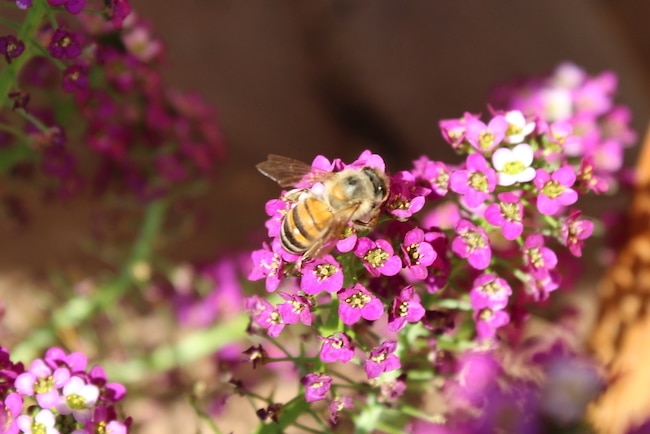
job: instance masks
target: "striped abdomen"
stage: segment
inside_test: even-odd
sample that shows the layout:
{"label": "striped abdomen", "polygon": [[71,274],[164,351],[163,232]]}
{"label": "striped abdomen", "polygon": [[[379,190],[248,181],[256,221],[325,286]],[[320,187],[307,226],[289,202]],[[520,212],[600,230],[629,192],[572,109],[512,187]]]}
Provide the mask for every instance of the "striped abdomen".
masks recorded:
{"label": "striped abdomen", "polygon": [[327,232],[333,218],[333,213],[325,202],[315,197],[310,196],[300,201],[285,215],[282,226],[281,237],[282,246],[290,253],[301,254],[305,252],[318,241],[322,239]]}

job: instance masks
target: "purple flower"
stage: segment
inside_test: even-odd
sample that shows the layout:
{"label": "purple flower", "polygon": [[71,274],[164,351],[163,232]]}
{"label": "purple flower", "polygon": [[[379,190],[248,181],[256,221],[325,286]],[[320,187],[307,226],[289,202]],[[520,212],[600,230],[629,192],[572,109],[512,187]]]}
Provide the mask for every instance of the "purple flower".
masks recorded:
{"label": "purple flower", "polygon": [[7,63],[11,63],[13,58],[20,56],[23,52],[25,47],[23,42],[11,35],[5,36],[0,36],[0,53],[4,56]]}
{"label": "purple flower", "polygon": [[372,379],[377,377],[383,373],[395,370],[401,368],[401,363],[399,358],[394,353],[396,349],[397,342],[393,340],[389,340],[384,342],[370,352],[367,359],[364,364],[364,368],[368,379]]}
{"label": "purple flower", "polygon": [[281,316],[284,323],[287,324],[295,324],[299,322],[305,325],[310,326],[312,323],[312,315],[310,310],[312,306],[312,303],[309,298],[299,295],[293,295],[282,292],[280,294],[287,302],[278,305],[277,310]]}
{"label": "purple flower", "polygon": [[465,201],[468,207],[473,208],[480,206],[495,189],[497,176],[495,170],[489,167],[485,158],[479,154],[476,153],[468,155],[465,170],[457,170],[452,173],[450,179],[450,189],[456,193],[464,196]]}
{"label": "purple flower", "polygon": [[339,316],[342,322],[347,325],[355,324],[361,317],[369,321],[373,321],[381,317],[384,311],[383,305],[381,301],[367,290],[363,285],[358,283],[351,287],[342,290],[337,294],[340,301],[339,308]]}
{"label": "purple flower", "polygon": [[326,337],[319,336],[319,339],[323,342],[320,350],[320,360],[326,363],[332,363],[338,361],[346,363],[354,357],[354,348],[351,339],[344,333],[340,332],[333,335]]}
{"label": "purple flower", "polygon": [[584,244],[584,240],[588,238],[592,235],[594,228],[593,222],[584,219],[580,219],[581,213],[579,210],[572,210],[567,218],[562,221],[561,232],[563,241],[573,255],[577,257],[580,257],[582,253],[582,247]]}
{"label": "purple flower", "polygon": [[428,273],[427,267],[431,265],[436,259],[438,255],[431,244],[424,240],[425,235],[423,230],[419,228],[415,228],[405,233],[404,241],[401,247],[406,265],[406,269],[410,272],[413,278],[417,280],[423,280],[427,277]]}
{"label": "purple flower", "polygon": [[498,115],[491,119],[487,125],[478,119],[469,119],[466,124],[466,129],[465,136],[469,144],[483,154],[487,154],[503,141],[508,127],[508,123],[504,116]]}
{"label": "purple flower", "polygon": [[537,169],[536,176],[534,182],[539,192],[537,199],[537,207],[540,213],[547,215],[554,215],[559,211],[561,206],[568,206],[574,204],[578,199],[578,195],[576,191],[571,188],[575,182],[576,176],[574,169],[568,166],[565,166],[550,174],[545,169]]}
{"label": "purple flower", "polygon": [[313,295],[325,291],[332,293],[339,291],[342,288],[344,277],[341,266],[331,255],[327,255],[316,259],[303,265],[302,270],[302,275],[300,283],[300,287],[305,293]]}
{"label": "purple flower", "polygon": [[364,266],[372,276],[377,277],[381,275],[390,276],[396,275],[402,269],[402,263],[400,258],[394,254],[392,246],[388,241],[381,239],[374,241],[366,237],[364,237],[358,240],[357,246],[354,252],[357,257],[362,258]]}
{"label": "purple flower", "polygon": [[89,84],[88,71],[86,67],[82,65],[76,64],[68,67],[64,70],[63,75],[62,88],[67,92],[79,92],[88,90]]}
{"label": "purple flower", "polygon": [[322,373],[309,373],[302,378],[301,383],[305,388],[305,399],[308,403],[324,399],[332,384],[332,378],[329,376]]}
{"label": "purple flower", "polygon": [[501,227],[504,238],[508,240],[514,240],[522,234],[523,230],[523,206],[520,199],[513,193],[507,192],[498,194],[498,198],[499,202],[488,205],[484,212],[484,217],[488,223],[494,226]]}
{"label": "purple flower", "polygon": [[71,14],[76,15],[82,11],[85,6],[86,0],[46,0],[50,5],[56,7],[61,6],[65,6],[66,10]]}
{"label": "purple flower", "polygon": [[544,237],[540,234],[531,234],[526,239],[523,246],[525,261],[527,265],[531,270],[533,275],[537,278],[541,278],[548,274],[548,271],[555,268],[558,262],[556,254],[549,248],[544,245]]}
{"label": "purple flower", "polygon": [[489,266],[491,259],[491,250],[486,232],[481,228],[476,226],[467,220],[461,220],[456,227],[456,231],[457,235],[452,242],[451,249],[455,254],[464,259],[467,259],[470,265],[475,269],[482,270]]}
{"label": "purple flower", "polygon": [[476,323],[477,336],[479,340],[489,339],[495,336],[497,329],[509,323],[510,319],[509,314],[503,310],[493,310],[488,307],[475,311],[473,315]]}
{"label": "purple flower", "polygon": [[102,392],[102,400],[110,403],[114,403],[124,398],[126,394],[126,388],[123,384],[115,382],[108,382],[106,373],[103,367],[99,366],[93,366],[87,375],[90,383],[98,387]]}
{"label": "purple flower", "polygon": [[399,219],[408,219],[415,213],[422,209],[425,203],[425,197],[430,194],[431,190],[427,188],[416,185],[416,178],[410,171],[400,171],[391,178],[390,186],[390,194],[385,206],[389,213],[395,216]]}
{"label": "purple flower", "polygon": [[475,279],[470,294],[470,302],[473,309],[478,310],[486,307],[495,310],[499,310],[506,307],[512,291],[509,285],[504,279],[489,273],[484,273]]}
{"label": "purple flower", "polygon": [[400,295],[393,300],[392,307],[388,314],[388,327],[390,331],[397,332],[404,328],[407,322],[414,323],[420,321],[424,316],[425,310],[420,301],[419,295],[415,293],[413,286],[408,286],[400,291]]}
{"label": "purple flower", "polygon": [[81,54],[81,38],[77,35],[61,28],[55,30],[48,48],[48,50],[52,56],[58,59],[73,59],[77,57]]}

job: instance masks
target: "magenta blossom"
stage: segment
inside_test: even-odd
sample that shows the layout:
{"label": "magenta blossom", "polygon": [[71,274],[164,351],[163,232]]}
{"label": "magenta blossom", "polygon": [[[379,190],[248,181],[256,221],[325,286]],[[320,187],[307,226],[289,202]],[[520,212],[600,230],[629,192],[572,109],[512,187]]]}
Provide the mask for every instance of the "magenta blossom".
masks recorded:
{"label": "magenta blossom", "polygon": [[570,252],[576,257],[580,257],[582,253],[582,248],[584,244],[584,241],[592,235],[594,228],[593,222],[584,219],[580,219],[581,213],[579,210],[572,210],[567,218],[562,221],[561,231],[563,243],[568,247]]}
{"label": "magenta blossom", "polygon": [[394,353],[397,346],[397,342],[393,340],[389,340],[384,342],[370,352],[366,361],[365,360],[364,368],[368,379],[372,379],[377,377],[383,373],[395,370],[401,367],[400,359]]}
{"label": "magenta blossom", "polygon": [[338,422],[339,413],[344,409],[350,409],[354,408],[353,401],[351,397],[347,396],[337,396],[329,403],[328,407],[330,415],[330,422],[335,426]]}
{"label": "magenta blossom", "polygon": [[305,399],[308,403],[324,399],[332,384],[332,378],[329,376],[322,373],[310,373],[302,378],[301,382],[305,389]]}
{"label": "magenta blossom", "polygon": [[457,235],[452,242],[451,249],[455,254],[464,259],[467,259],[470,265],[475,269],[482,270],[488,267],[490,263],[492,254],[487,235],[485,231],[481,228],[476,226],[468,220],[461,220],[456,227],[456,231]]}
{"label": "magenta blossom", "polygon": [[385,206],[389,213],[400,219],[408,219],[415,213],[421,210],[425,203],[425,197],[430,194],[431,190],[425,187],[416,185],[416,178],[410,171],[400,171],[391,178],[390,186],[390,194]]}
{"label": "magenta blossom", "polygon": [[540,213],[547,215],[553,215],[557,214],[561,206],[568,206],[574,204],[578,199],[578,194],[572,187],[576,180],[576,175],[574,169],[568,166],[565,166],[550,174],[545,169],[538,169],[534,181],[535,185],[539,192],[537,199],[537,207]]}
{"label": "magenta blossom", "polygon": [[531,234],[526,239],[524,243],[523,248],[526,263],[535,278],[541,278],[548,274],[548,271],[555,268],[558,262],[556,254],[549,248],[544,245],[544,237],[540,234]]}
{"label": "magenta blossom", "polygon": [[415,280],[424,280],[428,274],[428,267],[435,261],[438,255],[431,244],[425,241],[425,234],[423,230],[419,228],[415,228],[405,233],[404,241],[401,246],[406,268]]}
{"label": "magenta blossom", "polygon": [[249,280],[253,281],[265,279],[266,289],[269,293],[276,290],[281,282],[282,274],[282,266],[284,262],[277,250],[281,249],[277,238],[273,240],[273,249],[266,243],[263,244],[263,248],[252,252],[253,267],[248,277]]}
{"label": "magenta blossom", "polygon": [[507,192],[497,194],[498,202],[487,206],[484,212],[484,217],[488,223],[494,226],[501,227],[503,236],[508,240],[515,240],[524,232],[523,219],[524,209],[520,198],[513,193]]}
{"label": "magenta blossom", "polygon": [[510,317],[508,313],[504,310],[493,310],[488,307],[475,311],[473,316],[476,322],[477,337],[481,340],[489,339],[495,336],[497,329],[509,323]]}
{"label": "magenta blossom", "polygon": [[341,266],[331,255],[327,255],[304,264],[302,268],[302,275],[300,283],[300,287],[305,293],[313,295],[325,291],[332,293],[339,291],[342,287],[344,278]]}
{"label": "magenta blossom", "polygon": [[445,163],[437,161],[431,161],[427,156],[423,156],[414,162],[413,174],[422,181],[437,195],[441,197],[445,196],[447,194],[449,187],[450,170]]}
{"label": "magenta blossom", "polygon": [[450,189],[456,193],[464,196],[465,202],[469,208],[475,208],[481,205],[495,189],[497,177],[495,170],[489,167],[485,158],[477,153],[468,155],[465,170],[457,170],[452,173],[450,179]]}
{"label": "magenta blossom", "polygon": [[388,326],[389,330],[396,332],[404,328],[407,322],[414,323],[420,321],[424,316],[425,310],[420,301],[420,297],[414,290],[413,286],[408,286],[400,291],[400,295],[396,297],[393,301],[392,307],[389,312],[388,317]]}
{"label": "magenta blossom", "polygon": [[497,115],[491,119],[487,125],[478,119],[469,119],[466,124],[466,128],[465,137],[471,146],[483,154],[488,154],[499,144],[503,141],[508,127],[508,122],[503,115]]}
{"label": "magenta blossom", "polygon": [[402,269],[402,263],[400,258],[394,254],[393,246],[388,241],[381,239],[374,241],[367,237],[363,237],[358,240],[357,246],[354,252],[357,257],[361,258],[365,267],[372,276],[377,277],[381,275],[390,276],[396,275]]}
{"label": "magenta blossom", "polygon": [[347,325],[351,325],[356,323],[362,318],[370,321],[374,321],[382,316],[384,312],[384,308],[382,302],[365,288],[362,284],[357,283],[351,287],[342,290],[338,293],[339,303],[339,316],[342,322]]}
{"label": "magenta blossom", "polygon": [[509,298],[512,293],[511,287],[506,280],[490,273],[484,273],[475,279],[470,294],[470,301],[471,305],[474,310],[479,310],[483,308],[489,308],[493,310],[498,310],[503,309],[507,306]]}
{"label": "magenta blossom", "polygon": [[45,409],[55,408],[59,401],[60,397],[60,390],[66,385],[70,378],[70,371],[66,368],[60,368],[52,369],[41,359],[35,359],[30,365],[29,369],[17,377],[14,384],[18,392],[25,396],[35,396],[39,406]]}
{"label": "magenta blossom", "polygon": [[309,298],[302,295],[297,295],[280,292],[280,296],[286,300],[286,302],[277,305],[277,310],[285,324],[292,324],[301,323],[308,326],[312,325],[312,315],[310,310],[313,305]]}
{"label": "magenta blossom", "polygon": [[81,54],[81,40],[80,36],[61,28],[55,30],[48,48],[48,50],[53,57],[59,59],[73,59],[77,57]]}
{"label": "magenta blossom", "polygon": [[345,363],[349,362],[354,356],[354,349],[350,337],[344,333],[340,332],[327,337],[318,337],[323,342],[320,351],[320,360],[326,363],[332,363],[338,361]]}

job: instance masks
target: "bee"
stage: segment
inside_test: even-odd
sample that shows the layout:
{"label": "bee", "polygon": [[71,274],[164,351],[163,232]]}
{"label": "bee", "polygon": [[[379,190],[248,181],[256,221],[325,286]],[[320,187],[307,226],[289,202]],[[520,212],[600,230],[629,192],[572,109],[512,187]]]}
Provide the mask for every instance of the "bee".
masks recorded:
{"label": "bee", "polygon": [[[294,189],[286,193],[284,198],[294,204],[283,217],[280,233],[280,240],[284,249],[293,254],[302,255],[300,262],[317,257],[327,252],[338,239],[342,238],[344,229],[351,224],[357,230],[370,230],[375,226],[381,207],[389,196],[389,178],[384,172],[374,167],[347,168],[338,172],[330,172],[315,169],[305,163],[286,157],[270,154],[265,162],[260,163],[255,166],[261,173],[275,181],[282,187]],[[297,187],[307,183],[311,186],[322,182],[322,189]]]}

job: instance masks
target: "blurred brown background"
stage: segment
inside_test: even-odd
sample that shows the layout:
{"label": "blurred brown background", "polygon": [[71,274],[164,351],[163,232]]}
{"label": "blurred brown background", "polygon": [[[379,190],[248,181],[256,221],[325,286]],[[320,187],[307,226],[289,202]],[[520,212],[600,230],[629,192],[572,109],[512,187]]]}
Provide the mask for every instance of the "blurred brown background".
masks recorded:
{"label": "blurred brown background", "polygon": [[[559,61],[572,60],[593,74],[610,68],[620,76],[620,101],[633,107],[636,131],[642,132],[650,116],[650,2],[643,0],[577,1],[555,0],[520,1],[346,0],[186,0],[182,1],[132,0],[136,12],[149,19],[168,47],[167,81],[178,88],[200,92],[207,101],[218,108],[230,155],[220,179],[209,194],[206,232],[184,243],[180,253],[193,258],[209,258],[218,248],[240,244],[251,230],[262,228],[264,201],[278,193],[278,187],[255,171],[254,165],[272,152],[310,161],[316,153],[351,160],[367,147],[384,155],[392,172],[409,167],[410,161],[424,153],[439,159],[453,158],[439,133],[437,120],[461,115],[464,111],[483,112],[489,87],[520,74],[548,73]],[[69,262],[79,251],[80,228],[94,217],[92,202],[41,205],[33,201],[30,211],[33,221],[26,231],[9,226],[0,227],[5,247],[0,250],[0,265],[12,267],[27,263],[48,267]],[[608,198],[598,198],[600,206],[607,207]]]}

